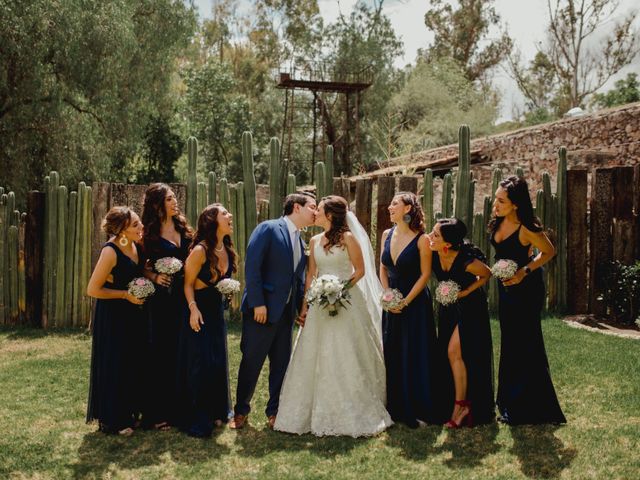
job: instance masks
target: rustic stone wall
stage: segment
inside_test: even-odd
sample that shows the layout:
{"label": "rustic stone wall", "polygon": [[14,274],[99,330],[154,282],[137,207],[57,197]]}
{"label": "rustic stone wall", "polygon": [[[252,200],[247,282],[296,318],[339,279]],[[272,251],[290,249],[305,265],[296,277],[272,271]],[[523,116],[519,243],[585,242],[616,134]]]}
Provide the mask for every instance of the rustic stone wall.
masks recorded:
{"label": "rustic stone wall", "polygon": [[[581,117],[564,119],[554,122],[471,140],[471,151],[480,150],[481,163],[472,164],[471,168],[477,181],[476,188],[476,211],[491,188],[491,173],[494,168],[500,168],[505,176],[513,174],[518,166],[523,167],[534,200],[536,190],[541,188],[542,173],[546,171],[551,174],[553,190],[555,191],[557,153],[560,146],[565,146],[568,151],[568,167],[587,167],[590,171],[599,166],[632,165],[640,163],[640,102],[615,108],[603,110]],[[388,165],[406,165],[409,170],[412,164],[433,161],[457,155],[457,143],[393,159]],[[434,201],[439,206],[439,182],[434,182],[436,189]],[[458,164],[456,159],[449,168]]]}

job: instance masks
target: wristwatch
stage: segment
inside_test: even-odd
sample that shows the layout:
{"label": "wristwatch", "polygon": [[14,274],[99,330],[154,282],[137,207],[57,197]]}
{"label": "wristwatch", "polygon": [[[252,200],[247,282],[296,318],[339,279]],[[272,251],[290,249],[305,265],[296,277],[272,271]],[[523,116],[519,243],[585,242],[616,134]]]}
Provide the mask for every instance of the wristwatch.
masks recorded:
{"label": "wristwatch", "polygon": [[530,266],[525,266],[524,269],[526,275],[530,274],[532,270],[528,267]]}

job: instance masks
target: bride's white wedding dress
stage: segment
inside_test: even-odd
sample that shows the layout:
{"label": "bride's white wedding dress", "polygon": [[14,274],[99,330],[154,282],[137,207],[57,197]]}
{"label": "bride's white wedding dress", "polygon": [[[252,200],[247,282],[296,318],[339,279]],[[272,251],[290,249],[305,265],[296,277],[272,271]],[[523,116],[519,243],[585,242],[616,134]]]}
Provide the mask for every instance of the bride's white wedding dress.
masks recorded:
{"label": "bride's white wedding dress", "polygon": [[[330,316],[326,310],[316,306],[310,306],[304,327],[299,331],[281,392],[278,412],[274,429],[280,431],[299,434],[312,433],[319,436],[330,435],[343,435],[355,437],[374,435],[384,430],[393,423],[385,407],[386,395],[385,370],[380,330],[377,324],[381,319],[372,317],[379,308],[366,303],[362,278],[351,290],[351,304],[345,308],[339,307],[337,316]],[[328,252],[316,240],[314,250],[318,277],[324,274],[332,274],[346,280],[353,274],[353,267],[346,249],[335,246]]]}

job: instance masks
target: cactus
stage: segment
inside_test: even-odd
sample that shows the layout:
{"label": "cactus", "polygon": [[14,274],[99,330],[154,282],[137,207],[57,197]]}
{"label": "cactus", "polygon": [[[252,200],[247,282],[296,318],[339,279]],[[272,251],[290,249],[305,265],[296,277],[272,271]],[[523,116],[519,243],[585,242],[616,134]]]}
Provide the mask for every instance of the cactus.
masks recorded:
{"label": "cactus", "polygon": [[[470,186],[470,131],[468,125],[462,125],[459,129],[459,164],[457,173],[455,193],[455,217],[463,221],[470,231],[472,227],[472,216],[469,216]],[[471,211],[474,209],[471,206]]]}
{"label": "cactus", "polygon": [[280,142],[276,137],[272,137],[270,141],[270,164],[269,187],[269,210],[268,217],[273,219],[279,217],[281,206],[283,202],[282,197],[282,177],[280,169]]}
{"label": "cactus", "polygon": [[442,208],[441,210],[442,218],[448,218],[452,216],[453,212],[452,187],[452,177],[450,173],[446,173],[443,180],[442,191]]}
{"label": "cactus", "polygon": [[259,202],[258,219],[258,223],[260,223],[270,218],[269,213],[270,215],[270,205],[269,207],[270,202],[267,200],[262,200]]}
{"label": "cactus", "polygon": [[468,232],[467,234],[469,239],[474,238],[475,221],[474,214],[474,204],[475,188],[476,180],[471,180],[468,185],[467,214],[468,223],[464,223],[467,226]]}
{"label": "cactus", "polygon": [[[473,232],[472,241],[478,248],[483,249],[484,240],[483,241],[483,237],[487,237],[484,234],[484,213],[476,213],[473,217]],[[485,251],[483,250],[483,254]]]}
{"label": "cactus", "polygon": [[425,228],[428,233],[433,229],[434,223],[433,198],[433,174],[431,169],[426,169],[424,173],[423,188],[423,197],[422,201],[425,220]]}
{"label": "cactus", "polygon": [[325,182],[324,195],[329,195],[334,193],[333,188],[334,166],[334,149],[332,145],[328,145],[326,149],[325,156]]}
{"label": "cactus", "polygon": [[57,206],[58,210],[57,215],[56,235],[57,239],[57,250],[55,253],[55,259],[57,274],[57,286],[55,300],[55,314],[54,319],[56,327],[66,326],[66,320],[65,316],[66,310],[65,296],[66,276],[65,270],[66,264],[65,260],[66,246],[66,231],[68,195],[66,186],[62,185],[58,187],[57,196]]}
{"label": "cactus", "polygon": [[236,185],[236,191],[237,195],[236,208],[237,213],[234,224],[234,230],[237,234],[237,249],[243,258],[246,248],[247,239],[250,234],[247,231],[246,226],[247,206],[245,203],[246,196],[244,192],[244,186],[243,182],[238,182]]}
{"label": "cactus", "polygon": [[518,166],[516,168],[516,176],[520,177],[524,177],[524,171],[522,167]]}
{"label": "cactus", "polygon": [[239,219],[240,215],[238,211],[238,195],[237,193],[238,189],[238,185],[230,185],[228,189],[229,191],[229,204],[225,207],[233,214],[234,225],[233,232],[231,236],[233,242],[238,252],[242,251],[238,241],[238,233],[242,225]]}
{"label": "cactus", "polygon": [[81,325],[83,320],[82,299],[85,293],[82,289],[82,279],[81,275],[82,269],[82,265],[83,235],[85,235],[83,221],[84,204],[86,200],[84,193],[85,186],[84,182],[80,182],[78,186],[77,195],[77,199],[76,216],[74,220],[76,224],[75,228],[74,251],[73,278],[74,285],[72,289],[74,293],[74,307],[72,313],[72,325]]}
{"label": "cactus", "polygon": [[215,172],[209,172],[208,177],[208,189],[207,193],[208,199],[208,204],[217,203],[216,181],[217,183]]}
{"label": "cactus", "polygon": [[186,212],[188,221],[191,225],[195,225],[197,220],[197,157],[198,143],[196,137],[190,137],[187,142],[188,152],[188,162],[187,185]]}
{"label": "cactus", "polygon": [[230,198],[229,187],[226,178],[222,177],[220,181],[219,187],[219,191],[220,203],[228,209],[231,208],[230,202]]}
{"label": "cactus", "polygon": [[18,238],[18,227],[12,224],[8,229],[7,243],[8,249],[7,255],[8,261],[8,289],[7,287],[9,301],[8,305],[9,309],[9,317],[11,322],[15,324],[19,319],[18,294],[18,253],[19,249]]}
{"label": "cactus", "polygon": [[483,201],[483,223],[482,228],[482,237],[483,241],[480,247],[485,255],[489,258],[490,254],[490,247],[489,236],[487,232],[487,227],[492,215],[492,201],[490,196],[485,195]]}
{"label": "cactus", "polygon": [[286,194],[288,195],[292,193],[295,193],[297,188],[295,175],[291,174],[288,174],[286,186]]}
{"label": "cactus", "polygon": [[252,136],[250,132],[247,131],[242,134],[242,150],[243,172],[244,186],[245,226],[245,231],[247,235],[251,234],[257,225],[257,211],[256,188],[253,157]]}
{"label": "cactus", "polygon": [[196,201],[197,207],[197,216],[201,213],[208,204],[208,196],[207,185],[203,182],[198,182],[197,187],[197,197]]}
{"label": "cactus", "polygon": [[9,301],[8,290],[9,286],[8,263],[8,251],[7,236],[5,232],[8,221],[7,202],[7,194],[3,193],[0,196],[0,323],[5,324],[9,322],[9,310],[8,305]]}
{"label": "cactus", "polygon": [[326,196],[325,188],[327,184],[325,176],[325,166],[323,162],[320,161],[315,164],[314,168],[314,172],[316,192],[316,196],[318,204],[322,198]]}
{"label": "cactus", "polygon": [[536,196],[536,200],[535,213],[536,215],[540,220],[542,223],[544,218],[545,213],[544,204],[544,193],[542,189],[538,189]]}
{"label": "cactus", "polygon": [[56,254],[57,216],[58,212],[57,205],[57,194],[59,186],[59,176],[57,172],[53,171],[49,174],[50,180],[49,190],[47,194],[47,200],[49,204],[48,212],[49,218],[47,223],[48,228],[45,233],[47,244],[45,262],[48,266],[48,282],[47,303],[48,325],[53,327],[56,323],[55,312],[56,291],[58,286]]}
{"label": "cactus", "polygon": [[557,257],[557,307],[562,312],[566,311],[568,290],[567,281],[567,196],[567,149],[561,146],[558,153],[559,157],[557,171],[557,184],[556,191],[558,207],[556,219],[557,227],[557,239],[556,243]]}
{"label": "cactus", "polygon": [[65,299],[66,297],[65,319],[74,327],[79,326],[73,323],[73,311],[75,307],[74,302],[74,280],[76,275],[74,271],[75,243],[75,238],[78,196],[77,191],[72,191],[69,195],[68,216],[67,229],[65,243],[66,250],[65,255],[65,270],[66,274],[65,283]]}
{"label": "cactus", "polygon": [[91,273],[91,241],[93,228],[92,223],[93,200],[92,195],[92,187],[86,186],[83,190],[83,195],[85,196],[84,203],[83,219],[84,223],[83,240],[83,250],[82,252],[83,258],[81,274],[81,284],[83,316],[87,326],[91,321],[91,307],[92,303],[91,298],[86,295],[88,283]]}

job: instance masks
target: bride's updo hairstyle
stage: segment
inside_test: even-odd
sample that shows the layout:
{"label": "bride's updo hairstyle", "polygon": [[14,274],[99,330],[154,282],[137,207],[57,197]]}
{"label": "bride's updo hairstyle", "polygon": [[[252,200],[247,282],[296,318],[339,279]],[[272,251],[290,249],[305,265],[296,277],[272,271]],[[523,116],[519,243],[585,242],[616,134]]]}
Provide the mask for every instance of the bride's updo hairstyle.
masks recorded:
{"label": "bride's updo hairstyle", "polygon": [[408,213],[410,220],[408,223],[409,228],[413,231],[421,234],[425,232],[424,214],[417,195],[411,192],[399,192],[394,195],[394,198],[398,198],[405,206],[409,206],[412,208]]}
{"label": "bride's updo hairstyle", "polygon": [[335,245],[342,246],[343,234],[349,230],[346,216],[349,208],[346,200],[342,197],[334,195],[332,195],[322,198],[325,216],[331,221],[331,227],[325,234],[328,241],[324,248],[326,252],[329,252],[330,248]]}

